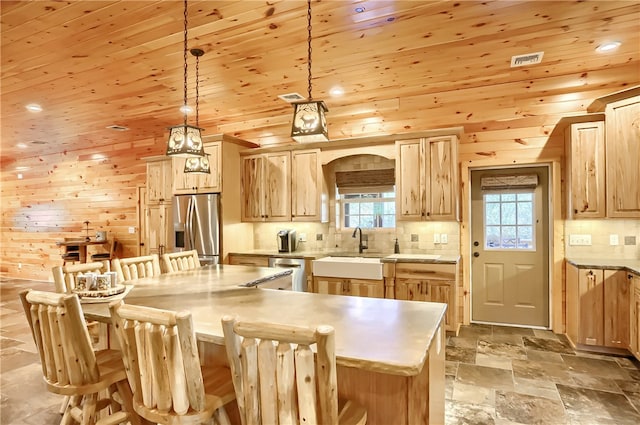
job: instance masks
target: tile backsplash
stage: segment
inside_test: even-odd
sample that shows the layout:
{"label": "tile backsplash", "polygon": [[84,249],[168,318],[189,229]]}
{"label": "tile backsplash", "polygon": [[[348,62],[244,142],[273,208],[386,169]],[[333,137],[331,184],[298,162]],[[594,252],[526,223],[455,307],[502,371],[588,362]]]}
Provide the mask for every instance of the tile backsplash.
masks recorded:
{"label": "tile backsplash", "polygon": [[[565,256],[569,258],[608,258],[631,259],[640,259],[640,219],[603,219],[599,220],[565,220]],[[591,235],[591,245],[570,245],[570,235]],[[612,239],[617,241],[617,245],[611,245]]]}
{"label": "tile backsplash", "polygon": [[[458,255],[460,243],[460,224],[455,222],[398,222],[396,229],[380,230],[364,229],[362,234],[368,237],[368,248],[365,252],[371,254],[389,255],[394,252],[395,241],[397,237],[401,253],[431,253],[447,255]],[[298,251],[317,252],[358,252],[358,238],[352,238],[353,229],[336,229],[334,223],[296,223],[255,223],[254,228],[254,243],[256,249],[277,250],[277,244],[276,233],[282,229],[295,229],[298,237],[306,236],[306,242],[298,242]],[[439,235],[442,241],[442,234],[446,235],[447,243],[434,243],[434,234]]]}

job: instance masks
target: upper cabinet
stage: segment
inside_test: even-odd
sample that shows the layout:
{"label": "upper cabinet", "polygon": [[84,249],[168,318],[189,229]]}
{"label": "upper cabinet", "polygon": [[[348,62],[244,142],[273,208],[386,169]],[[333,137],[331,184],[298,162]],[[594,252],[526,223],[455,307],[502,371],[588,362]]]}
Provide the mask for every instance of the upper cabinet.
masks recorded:
{"label": "upper cabinet", "polygon": [[291,153],[287,151],[246,156],[242,157],[242,176],[241,211],[242,221],[291,221]]}
{"label": "upper cabinet", "polygon": [[291,185],[291,213],[292,221],[326,221],[328,213],[327,206],[327,193],[323,175],[319,149],[310,149],[308,150],[297,150],[291,152],[292,160]]}
{"label": "upper cabinet", "polygon": [[567,164],[568,192],[568,218],[601,218],[605,216],[605,162],[604,139],[604,122],[599,122],[572,123],[565,131],[565,141]]}
{"label": "upper cabinet", "polygon": [[221,158],[222,142],[210,142],[204,144],[205,152],[208,156],[210,167],[210,174],[196,173],[184,173],[185,162],[185,158],[173,158],[173,178],[174,194],[181,194],[210,193],[222,191],[221,166]]}
{"label": "upper cabinet", "polygon": [[147,202],[150,203],[170,202],[172,197],[172,165],[171,158],[165,157],[156,157],[147,159]]}
{"label": "upper cabinet", "polygon": [[640,96],[629,98],[608,104],[605,109],[606,129],[607,198],[607,216],[615,218],[636,218],[640,216]]}
{"label": "upper cabinet", "polygon": [[396,220],[458,220],[458,182],[457,149],[458,140],[457,136],[441,136],[426,138],[396,141]]}

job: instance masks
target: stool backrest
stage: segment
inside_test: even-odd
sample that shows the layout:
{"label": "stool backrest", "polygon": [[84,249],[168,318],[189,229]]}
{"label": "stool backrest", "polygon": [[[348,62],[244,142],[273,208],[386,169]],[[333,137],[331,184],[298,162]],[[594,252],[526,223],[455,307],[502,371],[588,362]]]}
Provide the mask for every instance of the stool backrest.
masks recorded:
{"label": "stool backrest", "polygon": [[206,408],[204,385],[200,365],[196,338],[190,312],[177,312],[127,304],[120,301],[113,301],[109,307],[116,334],[122,350],[129,382],[136,401],[143,404],[148,412],[155,410],[170,415],[174,412],[178,415],[185,415],[190,408],[199,412]]}
{"label": "stool backrest", "polygon": [[31,290],[20,293],[20,298],[36,344],[39,352],[44,377],[50,388],[65,388],[71,386],[81,386],[98,382],[100,378],[100,374],[77,294],[62,294]]}
{"label": "stool backrest", "polygon": [[191,250],[189,251],[171,253],[167,253],[163,254],[162,258],[166,273],[171,273],[179,271],[196,269],[202,267],[196,250]]}
{"label": "stool backrest", "polygon": [[104,263],[100,262],[93,262],[89,263],[85,263],[53,267],[52,271],[56,292],[61,293],[71,293],[76,286],[77,276],[91,272],[101,274],[107,271]]}
{"label": "stool backrest", "polygon": [[153,254],[146,256],[135,257],[116,259],[112,259],[112,268],[118,275],[118,282],[122,283],[146,277],[160,276],[161,272],[158,254]]}
{"label": "stool backrest", "polygon": [[[233,377],[237,403],[241,414],[243,424],[309,424],[313,423],[338,424],[338,402],[334,330],[331,326],[319,326],[314,329],[288,325],[259,322],[239,321],[230,316],[225,316],[222,320],[226,351]],[[315,357],[311,347],[315,343],[317,353]]]}

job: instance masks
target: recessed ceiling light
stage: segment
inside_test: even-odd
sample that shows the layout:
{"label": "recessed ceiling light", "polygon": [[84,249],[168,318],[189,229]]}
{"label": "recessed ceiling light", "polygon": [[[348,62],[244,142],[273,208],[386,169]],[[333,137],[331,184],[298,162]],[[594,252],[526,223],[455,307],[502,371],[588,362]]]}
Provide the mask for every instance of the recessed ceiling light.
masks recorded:
{"label": "recessed ceiling light", "polygon": [[621,42],[617,41],[613,41],[611,42],[606,42],[600,45],[596,48],[596,51],[601,53],[611,51],[617,49],[621,44]]}
{"label": "recessed ceiling light", "polygon": [[26,144],[21,142],[21,143],[16,144],[16,147],[23,149],[25,149],[29,146]]}
{"label": "recessed ceiling light", "polygon": [[329,92],[331,96],[336,97],[342,96],[344,93],[344,89],[343,91],[342,87],[336,86],[332,88],[331,88]]}
{"label": "recessed ceiling light", "polygon": [[31,104],[26,105],[26,109],[30,111],[31,112],[40,112],[43,110],[41,106],[38,104],[33,103]]}
{"label": "recessed ceiling light", "polygon": [[364,12],[365,11],[365,7],[356,7],[355,10],[355,12],[360,13]]}
{"label": "recessed ceiling light", "polygon": [[180,112],[184,114],[188,114],[192,112],[194,110],[188,105],[184,105],[179,108]]}
{"label": "recessed ceiling light", "polygon": [[18,166],[14,169],[17,171],[25,171],[29,169],[29,167],[25,166]]}

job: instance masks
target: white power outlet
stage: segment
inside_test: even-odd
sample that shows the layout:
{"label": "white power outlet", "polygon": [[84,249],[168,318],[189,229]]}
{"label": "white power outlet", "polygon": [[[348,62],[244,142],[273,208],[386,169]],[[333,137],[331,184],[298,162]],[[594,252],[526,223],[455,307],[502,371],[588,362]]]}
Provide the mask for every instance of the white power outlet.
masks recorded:
{"label": "white power outlet", "polygon": [[592,245],[591,235],[589,234],[571,234],[569,237],[569,245],[574,246],[588,246]]}
{"label": "white power outlet", "polygon": [[436,244],[440,244],[441,242],[441,238],[440,234],[436,233],[433,236],[433,243]]}
{"label": "white power outlet", "polygon": [[447,244],[448,242],[448,234],[444,233],[440,235],[440,242],[443,244]]}
{"label": "white power outlet", "polygon": [[610,244],[611,246],[615,246],[619,245],[619,238],[617,234],[610,234]]}
{"label": "white power outlet", "polygon": [[299,242],[306,242],[307,240],[307,234],[305,233],[300,233],[299,236]]}
{"label": "white power outlet", "polygon": [[128,233],[131,234],[135,234],[135,227],[129,227],[128,229]]}

